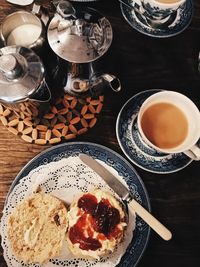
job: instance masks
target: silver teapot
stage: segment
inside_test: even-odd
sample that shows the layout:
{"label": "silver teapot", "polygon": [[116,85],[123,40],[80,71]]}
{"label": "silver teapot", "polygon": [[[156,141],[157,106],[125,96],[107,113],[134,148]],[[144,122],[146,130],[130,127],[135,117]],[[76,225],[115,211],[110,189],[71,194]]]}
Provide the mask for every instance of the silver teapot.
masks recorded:
{"label": "silver teapot", "polygon": [[30,49],[24,47],[18,46],[8,46],[0,49],[0,102],[5,106],[14,110],[18,112],[23,111],[22,104],[27,104],[31,102],[35,107],[40,112],[44,111],[45,107],[50,104],[51,98],[51,92],[48,86],[44,67],[42,62],[38,55]]}
{"label": "silver teapot", "polygon": [[121,91],[121,85],[119,79],[113,75],[104,73],[97,70],[97,60],[105,54],[112,42],[113,34],[111,25],[109,21],[97,11],[91,8],[86,8],[76,9],[67,1],[59,1],[56,5],[56,11],[55,15],[48,25],[47,36],[49,44],[52,49],[62,62],[60,65],[63,69],[63,73],[65,73],[62,83],[65,92],[77,96],[86,96],[89,94],[100,94],[104,87],[107,85],[115,91]]}

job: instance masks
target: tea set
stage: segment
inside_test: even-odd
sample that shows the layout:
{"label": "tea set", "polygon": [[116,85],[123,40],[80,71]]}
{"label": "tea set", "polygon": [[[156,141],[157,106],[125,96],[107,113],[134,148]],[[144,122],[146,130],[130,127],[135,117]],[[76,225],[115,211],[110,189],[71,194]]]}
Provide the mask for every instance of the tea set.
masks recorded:
{"label": "tea set", "polygon": [[[121,88],[120,80],[113,75],[98,69],[98,61],[108,50],[111,45],[113,37],[112,27],[109,21],[96,10],[86,7],[82,8],[74,7],[69,1],[52,1],[55,8],[54,16],[50,19],[47,13],[43,13],[37,5],[33,6],[32,12],[18,11],[7,16],[1,26],[0,39],[1,43],[0,54],[0,105],[17,112],[23,111],[21,106],[31,104],[39,111],[35,116],[43,116],[47,110],[56,100],[56,95],[60,95],[64,101],[66,94],[74,99],[85,100],[94,96],[100,97],[105,87],[109,87],[115,92],[119,92]],[[6,261],[11,261],[14,267],[20,264],[14,256],[7,245],[6,232],[7,215],[20,200],[24,198],[27,192],[38,183],[38,176],[49,194],[62,188],[65,196],[68,188],[70,197],[76,191],[87,190],[90,185],[102,186],[102,179],[98,180],[91,174],[91,170],[87,173],[78,160],[77,155],[89,158],[91,162],[88,166],[102,177],[107,178],[114,187],[125,191],[128,198],[134,195],[134,214],[140,215],[135,220],[130,220],[125,248],[113,257],[110,262],[108,256],[108,266],[117,266],[123,254],[122,262],[127,266],[131,263],[135,266],[143,253],[149,238],[149,226],[160,234],[164,228],[168,232],[166,240],[171,240],[171,232],[149,213],[150,205],[147,193],[142,181],[132,166],[122,157],[112,150],[97,144],[82,142],[72,142],[53,147],[38,155],[27,164],[17,176],[11,188],[6,211],[4,213],[0,230],[3,234],[2,244]],[[174,91],[158,89],[139,92],[126,102],[119,113],[116,124],[117,140],[122,150],[129,160],[139,167],[150,172],[164,174],[175,172],[185,168],[194,160],[200,160],[200,112],[194,103],[186,96]],[[123,16],[132,27],[144,34],[154,37],[169,37],[177,34],[184,30],[190,22],[192,14],[192,0],[119,0]],[[52,259],[51,263],[59,266],[74,265],[73,261],[65,254],[56,260]],[[78,258],[75,265],[86,266],[105,266],[105,259],[98,260],[90,265],[82,258]],[[111,173],[94,159],[98,160],[112,169]],[[119,174],[119,182],[115,181],[114,171]],[[152,115],[152,108],[157,108],[156,114]],[[151,123],[145,123],[146,117]],[[105,170],[98,172],[98,167]],[[163,140],[168,141],[162,145]],[[16,4],[16,0],[10,1]],[[134,235],[134,239],[132,235],[135,228]],[[85,0],[79,2],[88,2]]]}
{"label": "tea set", "polygon": [[[18,11],[7,16],[1,26],[1,41],[0,60],[1,82],[0,102],[9,107],[11,106],[20,107],[16,105],[26,101],[31,101],[38,106],[40,102],[52,103],[53,99],[50,95],[56,93],[49,87],[56,87],[60,94],[69,93],[76,96],[83,97],[90,95],[99,95],[105,86],[109,86],[115,91],[120,91],[121,87],[119,79],[113,75],[101,72],[96,70],[96,60],[102,56],[109,48],[112,42],[112,28],[108,20],[97,11],[89,8],[81,9],[77,9],[75,15],[71,13],[73,9],[72,5],[66,1],[60,1],[56,6],[56,12],[46,27],[44,21],[35,14],[35,7],[32,13],[24,11]],[[48,59],[43,58],[44,50],[48,50]],[[8,86],[9,90],[5,87],[5,83]]]}
{"label": "tea set", "polygon": [[[1,44],[0,55],[0,102],[6,107],[19,111],[22,103],[31,103],[38,109],[40,116],[52,104],[55,98],[54,86],[58,94],[62,95],[67,94],[83,99],[89,96],[100,95],[106,86],[118,93],[121,89],[120,80],[112,74],[97,70],[98,61],[108,50],[112,42],[113,36],[112,26],[108,20],[96,10],[88,7],[81,8],[75,7],[68,1],[52,1],[56,11],[51,19],[34,4],[32,12],[18,11],[7,16],[2,23],[0,35]],[[125,155],[135,164],[148,171],[159,173],[168,173],[177,171],[185,167],[193,160],[200,160],[200,154],[198,144],[200,130],[189,126],[189,135],[194,137],[188,145],[179,149],[166,150],[156,146],[147,138],[141,127],[139,117],[144,104],[156,94],[161,102],[160,94],[172,94],[176,92],[157,90],[148,90],[135,95],[125,103],[120,112],[117,119],[116,129],[118,142]],[[177,34],[184,30],[190,22],[192,15],[192,0],[120,0],[122,14],[131,26],[142,33],[155,37],[169,37]],[[200,120],[198,109],[185,98],[186,105],[196,109],[196,121],[192,124],[197,125]],[[44,51],[48,51],[50,60],[43,57]],[[177,92],[175,98],[182,98]],[[168,101],[173,104],[172,98]],[[189,116],[189,111],[184,115]],[[182,111],[186,108],[181,106]],[[197,134],[193,134],[195,130]]]}

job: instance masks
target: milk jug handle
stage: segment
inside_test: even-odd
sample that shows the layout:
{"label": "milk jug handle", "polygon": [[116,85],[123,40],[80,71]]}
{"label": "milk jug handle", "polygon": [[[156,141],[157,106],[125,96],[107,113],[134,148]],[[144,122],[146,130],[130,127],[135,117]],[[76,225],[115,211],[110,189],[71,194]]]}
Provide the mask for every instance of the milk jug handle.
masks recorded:
{"label": "milk jug handle", "polygon": [[50,18],[48,10],[44,7],[40,5],[38,5],[34,3],[32,8],[31,13],[40,17],[41,21],[43,22],[45,26],[48,24]]}

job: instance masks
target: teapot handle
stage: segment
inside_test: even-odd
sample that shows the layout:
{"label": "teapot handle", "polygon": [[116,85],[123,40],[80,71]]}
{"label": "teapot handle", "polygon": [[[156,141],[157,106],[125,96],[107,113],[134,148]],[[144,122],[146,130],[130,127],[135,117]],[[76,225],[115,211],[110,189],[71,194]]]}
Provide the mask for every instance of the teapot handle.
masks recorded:
{"label": "teapot handle", "polygon": [[121,89],[121,83],[119,79],[115,76],[110,74],[103,74],[102,77],[106,82],[108,82],[109,85],[111,89],[115,92],[119,92]]}
{"label": "teapot handle", "polygon": [[37,92],[29,97],[30,100],[32,101],[36,101],[42,103],[49,102],[51,99],[51,92],[49,87],[45,80],[43,82],[43,86],[40,88],[39,88]]}

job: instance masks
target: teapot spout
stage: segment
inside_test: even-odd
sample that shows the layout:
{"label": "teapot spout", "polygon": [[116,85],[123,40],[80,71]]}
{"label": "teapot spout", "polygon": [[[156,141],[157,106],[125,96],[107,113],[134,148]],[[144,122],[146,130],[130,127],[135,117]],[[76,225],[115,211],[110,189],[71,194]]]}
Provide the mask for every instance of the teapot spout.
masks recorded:
{"label": "teapot spout", "polygon": [[103,74],[102,77],[109,85],[112,90],[116,92],[119,92],[121,89],[121,83],[119,79],[115,76],[110,74]]}

